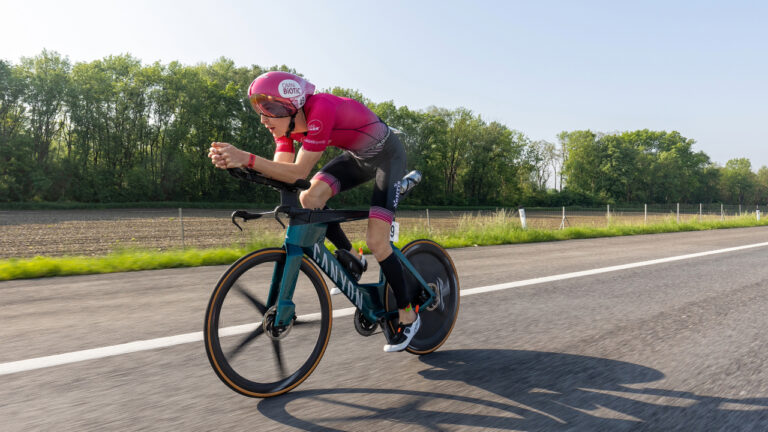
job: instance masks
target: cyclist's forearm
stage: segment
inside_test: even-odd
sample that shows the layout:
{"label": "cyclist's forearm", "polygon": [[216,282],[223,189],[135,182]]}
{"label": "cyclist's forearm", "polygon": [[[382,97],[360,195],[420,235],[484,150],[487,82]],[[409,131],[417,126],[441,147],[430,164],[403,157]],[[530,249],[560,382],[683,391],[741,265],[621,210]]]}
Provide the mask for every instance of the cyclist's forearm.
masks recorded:
{"label": "cyclist's forearm", "polygon": [[306,169],[292,162],[285,162],[269,160],[255,155],[251,168],[262,173],[264,175],[271,178],[288,183],[292,183],[299,179],[305,179],[309,173]]}

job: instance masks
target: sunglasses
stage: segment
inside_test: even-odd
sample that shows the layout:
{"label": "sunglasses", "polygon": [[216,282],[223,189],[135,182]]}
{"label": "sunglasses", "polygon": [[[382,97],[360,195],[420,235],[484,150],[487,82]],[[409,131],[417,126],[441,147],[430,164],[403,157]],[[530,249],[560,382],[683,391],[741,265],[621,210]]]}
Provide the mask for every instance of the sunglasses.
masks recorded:
{"label": "sunglasses", "polygon": [[274,118],[289,117],[296,113],[296,108],[288,102],[277,100],[273,97],[262,94],[255,94],[249,97],[252,108],[261,115]]}

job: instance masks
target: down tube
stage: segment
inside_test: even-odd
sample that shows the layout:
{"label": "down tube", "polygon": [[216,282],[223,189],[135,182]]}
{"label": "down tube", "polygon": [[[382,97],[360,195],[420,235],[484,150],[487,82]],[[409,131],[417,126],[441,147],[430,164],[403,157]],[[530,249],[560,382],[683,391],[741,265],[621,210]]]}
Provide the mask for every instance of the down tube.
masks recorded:
{"label": "down tube", "polygon": [[359,309],[363,310],[367,305],[370,306],[370,302],[366,300],[366,295],[363,291],[361,286],[357,285],[355,280],[349,274],[338,262],[321,241],[310,246],[304,248],[304,253],[314,261],[318,266],[335,285],[340,288],[346,297]]}

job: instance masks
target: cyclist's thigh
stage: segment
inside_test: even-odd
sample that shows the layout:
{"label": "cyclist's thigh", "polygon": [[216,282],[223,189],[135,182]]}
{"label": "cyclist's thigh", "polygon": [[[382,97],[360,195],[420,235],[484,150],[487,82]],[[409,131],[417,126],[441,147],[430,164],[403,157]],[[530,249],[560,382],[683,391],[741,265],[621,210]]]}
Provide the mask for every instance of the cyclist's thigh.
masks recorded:
{"label": "cyclist's thigh", "polygon": [[382,220],[386,222],[391,223],[400,199],[399,182],[405,174],[406,166],[406,158],[405,151],[400,141],[395,134],[391,134],[388,140],[387,145],[384,151],[371,160],[370,164],[376,166],[375,180],[371,203],[370,217]]}
{"label": "cyclist's thigh", "polygon": [[375,168],[364,163],[354,157],[349,152],[345,152],[333,159],[319,170],[312,179],[312,184],[316,181],[322,182],[328,185],[332,192],[332,196],[344,191],[351,189],[373,178],[375,174]]}

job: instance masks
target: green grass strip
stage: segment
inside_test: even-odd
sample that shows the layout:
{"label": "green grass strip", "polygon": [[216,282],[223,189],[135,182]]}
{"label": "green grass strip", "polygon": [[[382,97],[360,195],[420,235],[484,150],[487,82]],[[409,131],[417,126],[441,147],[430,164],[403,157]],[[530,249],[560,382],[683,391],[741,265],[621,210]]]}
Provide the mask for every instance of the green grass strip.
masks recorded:
{"label": "green grass strip", "polygon": [[166,251],[162,252],[154,251],[123,251],[96,257],[75,256],[55,257],[38,256],[33,258],[0,260],[0,280],[6,280],[71,275],[95,274],[171,268],[229,264],[247,252],[247,249],[227,248],[219,249],[193,249]]}
{"label": "green grass strip", "polygon": [[[421,238],[431,238],[447,248],[511,244],[647,234],[764,226],[768,225],[768,220],[757,221],[753,215],[722,221],[691,221],[678,223],[673,219],[660,223],[645,225],[619,224],[596,228],[584,227],[568,227],[562,230],[522,229],[518,220],[506,212],[500,211],[496,215],[468,217],[462,218],[457,229],[443,230],[432,230],[426,227],[416,227],[401,231],[400,239],[396,244],[401,247],[413,240]],[[72,275],[98,274],[105,273],[230,264],[247,252],[270,246],[279,246],[282,241],[282,234],[262,236],[245,247],[235,246],[226,248],[156,251],[125,249],[102,256],[93,257],[85,256],[41,257],[0,260],[0,280],[9,280]],[[363,242],[355,242],[355,248],[362,247],[366,253],[371,253]]]}

